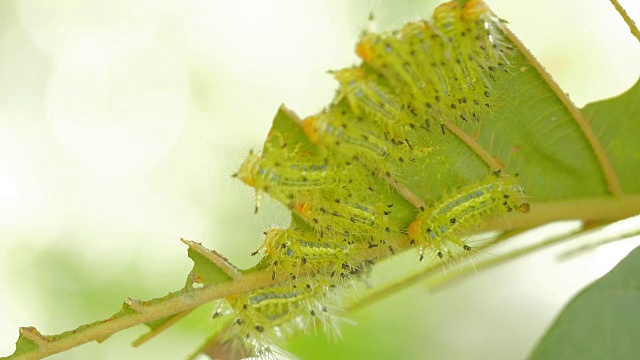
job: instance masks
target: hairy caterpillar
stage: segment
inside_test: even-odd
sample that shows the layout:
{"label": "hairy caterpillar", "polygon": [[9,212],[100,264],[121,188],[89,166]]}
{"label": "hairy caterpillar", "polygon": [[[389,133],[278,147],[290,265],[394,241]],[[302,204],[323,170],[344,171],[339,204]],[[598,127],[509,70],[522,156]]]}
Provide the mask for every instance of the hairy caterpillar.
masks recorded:
{"label": "hairy caterpillar", "polygon": [[518,202],[522,196],[521,189],[509,179],[492,177],[478,184],[461,189],[451,196],[446,196],[427,210],[417,216],[415,221],[410,224],[408,231],[413,243],[420,246],[421,261],[424,256],[424,252],[430,250],[434,251],[438,257],[454,254],[458,250],[472,250],[461,237],[472,230],[474,226],[490,216],[514,211],[523,212],[529,212],[528,204]]}
{"label": "hairy caterpillar", "polygon": [[333,71],[331,72],[339,83],[341,88],[336,99],[336,104],[345,97],[351,110],[356,117],[366,116],[387,132],[394,132],[403,133],[402,125],[411,123],[407,116],[403,111],[401,103],[394,93],[381,82],[382,79],[361,67],[352,67]]}
{"label": "hairy caterpillar", "polygon": [[333,283],[321,279],[315,279],[311,281],[305,279],[286,284],[256,290],[244,295],[227,298],[224,305],[218,310],[214,316],[228,315],[233,317],[229,325],[220,336],[220,342],[229,344],[232,351],[241,354],[251,354],[263,358],[269,358],[273,356],[273,347],[280,345],[298,331],[303,331],[309,329],[315,330],[317,325],[322,325],[324,332],[335,331],[338,335]]}
{"label": "hairy caterpillar", "polygon": [[387,214],[391,214],[392,203],[382,207],[362,205],[355,203],[339,203],[327,201],[320,203],[308,203],[301,204],[293,209],[299,216],[317,230],[323,232],[325,237],[333,237],[349,244],[349,261],[343,263],[341,278],[348,279],[347,271],[359,271],[365,269],[364,262],[370,262],[374,259],[365,260],[364,251],[377,258],[387,256],[395,253],[395,243],[394,236],[400,232],[398,224],[388,218]]}
{"label": "hairy caterpillar", "polygon": [[306,118],[303,123],[305,132],[313,142],[323,144],[332,145],[336,148],[344,146],[354,148],[356,153],[363,153],[371,156],[379,160],[383,160],[388,154],[386,140],[378,133],[363,126],[356,123],[354,119],[350,119],[346,117],[346,113],[337,114],[331,113],[323,113]]}
{"label": "hairy caterpillar", "polygon": [[338,276],[342,278],[348,278],[350,274],[356,267],[351,262],[350,253],[353,241],[346,237],[335,237],[325,236],[321,233],[317,234],[313,232],[294,229],[273,228],[265,232],[265,240],[260,250],[268,256],[273,270],[273,279],[279,271],[283,271],[296,280],[301,269],[307,269],[307,274],[325,276],[331,278]]}
{"label": "hairy caterpillar", "polygon": [[399,157],[398,153],[407,149],[400,148],[404,143],[399,146],[394,142],[388,141],[381,135],[382,131],[375,132],[375,125],[364,121],[355,119],[352,114],[340,108],[338,108],[331,112],[325,112],[306,118],[303,122],[303,128],[310,140],[337,158],[342,158],[344,163],[358,162],[370,169],[374,169],[377,173],[390,175],[393,168],[392,162]]}
{"label": "hairy caterpillar", "polygon": [[291,154],[271,153],[266,157],[262,157],[251,151],[238,171],[233,176],[238,178],[248,185],[253,187],[258,191],[264,191],[274,198],[282,202],[287,203],[299,197],[304,193],[314,189],[330,186],[335,182],[335,178],[332,174],[326,160],[314,159],[315,161],[300,162]]}
{"label": "hairy caterpillar", "polygon": [[301,203],[295,204],[292,208],[299,216],[320,231],[324,231],[330,234],[338,234],[338,236],[372,236],[378,239],[384,238],[390,233],[398,230],[397,226],[388,219],[385,218],[384,214],[373,210],[373,207],[328,200],[321,198],[316,199],[311,199]]}

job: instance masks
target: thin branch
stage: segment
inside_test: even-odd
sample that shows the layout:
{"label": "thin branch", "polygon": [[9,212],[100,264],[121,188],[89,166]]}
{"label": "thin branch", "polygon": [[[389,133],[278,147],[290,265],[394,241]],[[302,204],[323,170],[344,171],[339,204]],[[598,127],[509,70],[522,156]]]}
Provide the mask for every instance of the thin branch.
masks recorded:
{"label": "thin branch", "polygon": [[160,319],[196,308],[215,300],[234,294],[248,292],[262,287],[272,282],[270,273],[265,272],[256,272],[230,282],[223,283],[201,288],[192,289],[183,292],[177,296],[155,303],[137,301],[141,310],[132,312],[118,317],[106,319],[90,324],[81,326],[71,331],[72,335],[63,337],[42,335],[34,327],[20,328],[21,335],[31,340],[38,346],[32,351],[14,356],[11,360],[37,360],[78,346],[93,341],[102,341],[111,335],[128,328]]}
{"label": "thin branch", "polygon": [[516,250],[499,256],[486,259],[480,262],[469,263],[468,259],[462,257],[452,260],[448,265],[454,266],[455,271],[445,272],[439,267],[432,267],[396,281],[378,287],[374,290],[347,307],[347,311],[354,311],[370,305],[387,297],[401,290],[428,279],[430,288],[441,286],[444,282],[449,283],[472,273],[476,273],[478,270],[492,267],[528,254],[548,246],[553,245],[571,239],[576,233],[571,231],[571,233],[551,238],[533,245]]}
{"label": "thin branch", "polygon": [[428,287],[431,289],[436,289],[447,286],[468,276],[476,273],[480,270],[484,270],[495,267],[502,264],[530,254],[548,247],[559,244],[566,241],[572,241],[578,236],[587,232],[584,229],[578,228],[565,233],[552,236],[542,241],[504,254],[499,256],[488,258],[484,262],[474,263],[465,262],[464,266],[460,267],[448,274],[439,274],[435,276],[428,281]]}
{"label": "thin branch", "polygon": [[620,233],[615,234],[607,235],[603,237],[599,237],[599,240],[595,242],[587,243],[573,249],[567,251],[559,255],[558,259],[563,261],[568,260],[573,257],[580,255],[587,251],[592,250],[599,247],[610,243],[629,239],[636,236],[640,235],[640,228],[636,228],[631,230]]}
{"label": "thin branch", "polygon": [[160,326],[154,328],[148,332],[143,334],[132,342],[132,346],[137,347],[142,345],[173,325],[191,313],[195,309],[191,309],[174,315],[168,320],[166,321]]}
{"label": "thin branch", "polygon": [[631,33],[640,41],[640,32],[634,21],[630,18],[624,9],[619,3],[617,0],[610,0],[613,5],[617,11],[621,16],[622,17],[629,28]]}
{"label": "thin branch", "polygon": [[620,199],[608,197],[594,198],[541,203],[531,203],[531,212],[525,215],[517,214],[508,214],[499,218],[489,219],[480,230],[487,231],[500,229],[507,230],[533,227],[556,221],[567,220],[581,220],[586,222],[609,221],[616,221],[636,215],[640,212],[640,195],[627,195]]}

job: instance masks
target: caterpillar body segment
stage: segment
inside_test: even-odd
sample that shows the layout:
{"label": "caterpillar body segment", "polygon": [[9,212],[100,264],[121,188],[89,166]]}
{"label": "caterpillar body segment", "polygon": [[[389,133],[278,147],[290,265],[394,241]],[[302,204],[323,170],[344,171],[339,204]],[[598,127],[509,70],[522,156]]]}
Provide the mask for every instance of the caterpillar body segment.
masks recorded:
{"label": "caterpillar body segment", "polygon": [[385,84],[380,82],[383,78],[374,76],[361,67],[354,67],[333,71],[331,72],[339,83],[340,87],[335,103],[339,103],[343,98],[346,99],[353,114],[357,117],[365,116],[369,118],[387,131],[396,127],[400,128],[399,124],[408,121],[402,111],[401,103],[392,90],[388,88]]}
{"label": "caterpillar body segment", "polygon": [[230,344],[230,348],[241,354],[252,354],[261,358],[275,358],[274,351],[300,331],[309,331],[313,332],[320,330],[330,334],[335,333],[339,336],[338,324],[339,320],[337,315],[339,311],[336,307],[335,287],[332,282],[319,279],[310,280],[306,279],[292,282],[288,284],[258,289],[243,295],[230,297],[224,300],[226,311],[220,311],[215,314],[225,314],[231,317],[229,325],[220,335],[220,342]]}
{"label": "caterpillar body segment", "polygon": [[506,178],[496,178],[492,176],[476,185],[467,187],[457,191],[451,196],[446,196],[417,216],[415,221],[410,224],[408,233],[413,243],[420,247],[421,255],[425,252],[432,251],[439,257],[454,254],[461,250],[471,250],[470,246],[465,243],[463,237],[470,234],[476,227],[492,216],[513,212],[528,212],[529,205],[522,201],[523,196],[521,188],[511,180]]}
{"label": "caterpillar body segment", "polygon": [[338,278],[347,279],[353,270],[358,266],[352,263],[351,250],[352,244],[348,237],[325,236],[321,233],[291,229],[273,228],[265,232],[265,240],[261,250],[268,256],[274,277],[280,272],[284,272],[292,279],[296,279],[303,275],[310,277],[320,276],[330,278]]}
{"label": "caterpillar body segment", "polygon": [[307,159],[303,162],[291,154],[270,153],[268,157],[263,157],[251,151],[238,171],[233,176],[238,178],[246,184],[254,188],[258,192],[265,192],[277,200],[286,204],[316,190],[334,185],[336,180],[326,159],[316,158]]}

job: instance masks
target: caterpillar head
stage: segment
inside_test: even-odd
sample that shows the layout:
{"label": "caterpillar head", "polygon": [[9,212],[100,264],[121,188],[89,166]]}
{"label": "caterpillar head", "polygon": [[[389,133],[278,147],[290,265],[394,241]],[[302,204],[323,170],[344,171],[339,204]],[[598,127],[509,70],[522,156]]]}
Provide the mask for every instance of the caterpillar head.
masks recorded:
{"label": "caterpillar head", "polygon": [[256,177],[259,167],[261,161],[261,157],[257,154],[252,151],[250,151],[248,156],[242,164],[239,170],[234,174],[232,176],[239,179],[246,184],[251,187],[255,187],[256,183]]}
{"label": "caterpillar head", "polygon": [[324,138],[327,132],[327,127],[331,125],[329,125],[330,115],[324,113],[320,113],[320,114],[307,117],[303,122],[303,129],[308,138],[312,143],[317,144],[321,142]]}
{"label": "caterpillar head", "polygon": [[478,19],[483,15],[488,13],[490,11],[487,5],[483,1],[479,0],[469,0],[465,5],[462,10],[462,14],[465,19],[468,20],[474,21]]}
{"label": "caterpillar head", "polygon": [[455,24],[460,22],[460,16],[461,14],[458,7],[458,2],[453,1],[442,4],[435,9],[433,15],[434,25],[439,29],[443,31],[447,32],[451,30]]}
{"label": "caterpillar head", "polygon": [[366,33],[365,32],[356,46],[356,54],[366,62],[370,64],[374,58],[374,45],[380,42],[380,36],[374,33]]}
{"label": "caterpillar head", "polygon": [[273,228],[265,232],[265,238],[263,246],[265,254],[273,258],[277,258],[277,252],[285,246],[286,248],[286,242],[284,238],[284,235],[286,231],[285,229],[277,228]]}

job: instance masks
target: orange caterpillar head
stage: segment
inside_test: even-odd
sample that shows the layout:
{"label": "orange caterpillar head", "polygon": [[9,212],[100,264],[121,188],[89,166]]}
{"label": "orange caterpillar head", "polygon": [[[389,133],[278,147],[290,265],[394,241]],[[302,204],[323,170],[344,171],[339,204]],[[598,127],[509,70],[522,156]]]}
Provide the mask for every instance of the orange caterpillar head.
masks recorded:
{"label": "orange caterpillar head", "polygon": [[282,237],[286,231],[286,229],[277,228],[273,228],[265,232],[265,237],[264,244],[261,246],[264,250],[265,254],[273,258],[282,244]]}
{"label": "orange caterpillar head", "polygon": [[465,5],[462,10],[462,14],[465,19],[469,20],[474,21],[481,17],[482,15],[487,13],[490,11],[488,6],[481,0],[469,0]]}
{"label": "orange caterpillar head", "polygon": [[460,17],[461,13],[457,1],[450,1],[442,4],[435,9],[433,15],[434,23],[437,28],[444,31],[448,31],[453,27],[455,23],[460,21]]}
{"label": "orange caterpillar head", "polygon": [[422,218],[418,217],[417,219],[412,222],[409,226],[407,230],[407,232],[410,238],[415,239],[416,237],[421,235],[422,222]]}
{"label": "orange caterpillar head", "polygon": [[238,178],[246,184],[254,188],[256,184],[256,174],[258,170],[261,157],[250,150],[249,156],[245,160],[238,171],[231,176]]}
{"label": "orange caterpillar head", "polygon": [[299,214],[304,217],[309,215],[311,211],[311,205],[309,201],[293,204],[292,203],[291,208]]}
{"label": "orange caterpillar head", "polygon": [[371,63],[374,57],[373,52],[373,45],[379,41],[379,35],[372,33],[365,33],[361,38],[356,47],[356,54],[361,58],[367,63]]}
{"label": "orange caterpillar head", "polygon": [[304,119],[303,124],[303,130],[307,136],[307,137],[312,143],[317,144],[321,142],[325,136],[327,127],[329,123],[329,115],[325,113],[310,116]]}

